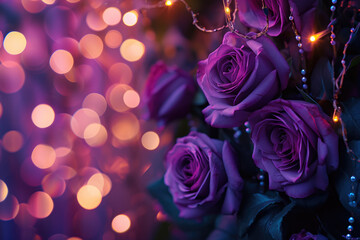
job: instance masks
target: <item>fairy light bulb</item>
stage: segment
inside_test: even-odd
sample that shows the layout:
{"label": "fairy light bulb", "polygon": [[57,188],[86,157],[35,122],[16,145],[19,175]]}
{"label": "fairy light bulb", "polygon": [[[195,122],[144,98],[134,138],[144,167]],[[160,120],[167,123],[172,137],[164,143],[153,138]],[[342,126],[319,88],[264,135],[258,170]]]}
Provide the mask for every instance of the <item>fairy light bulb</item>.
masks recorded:
{"label": "fairy light bulb", "polygon": [[317,40],[315,36],[313,35],[308,39],[312,42],[315,42]]}
{"label": "fairy light bulb", "polygon": [[338,112],[335,110],[333,114],[333,115],[332,119],[334,123],[337,123],[339,120]]}
{"label": "fairy light bulb", "polygon": [[229,7],[225,7],[225,12],[226,14],[230,14],[230,8]]}
{"label": "fairy light bulb", "polygon": [[166,7],[167,6],[171,6],[172,5],[172,1],[168,0],[165,2]]}

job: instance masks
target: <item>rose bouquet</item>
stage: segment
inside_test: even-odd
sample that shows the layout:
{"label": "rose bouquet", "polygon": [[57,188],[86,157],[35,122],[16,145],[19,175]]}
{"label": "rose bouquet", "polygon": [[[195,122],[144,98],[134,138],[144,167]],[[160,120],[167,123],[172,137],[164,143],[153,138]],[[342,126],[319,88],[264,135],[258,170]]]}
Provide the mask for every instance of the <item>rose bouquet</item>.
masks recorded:
{"label": "rose bouquet", "polygon": [[[230,31],[223,34],[222,41],[215,50],[209,52],[207,59],[200,59],[192,76],[176,67],[170,67],[161,61],[152,67],[144,92],[144,103],[148,113],[146,117],[157,121],[162,130],[167,127],[176,130],[176,136],[164,159],[165,172],[163,178],[149,186],[149,191],[158,201],[168,220],[162,223],[154,239],[357,239],[360,235],[360,211],[358,207],[360,170],[358,164],[360,152],[360,84],[360,19],[359,2],[351,1],[239,0],[224,3],[227,26]],[[246,29],[247,33],[240,33],[236,27]]]}

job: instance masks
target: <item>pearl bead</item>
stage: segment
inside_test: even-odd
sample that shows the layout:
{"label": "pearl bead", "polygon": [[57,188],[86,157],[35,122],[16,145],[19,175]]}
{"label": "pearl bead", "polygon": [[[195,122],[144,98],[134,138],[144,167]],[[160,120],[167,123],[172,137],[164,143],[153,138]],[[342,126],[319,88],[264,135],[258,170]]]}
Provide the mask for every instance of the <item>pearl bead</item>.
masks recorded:
{"label": "pearl bead", "polygon": [[337,3],[337,0],[332,0],[332,3],[335,4]]}
{"label": "pearl bead", "polygon": [[341,64],[345,64],[345,60],[341,60]]}
{"label": "pearl bead", "polygon": [[348,220],[349,223],[354,223],[355,219],[352,217],[351,216]]}
{"label": "pearl bead", "polygon": [[299,49],[299,53],[302,54],[304,53],[304,51],[301,47],[301,49]]}
{"label": "pearl bead", "polygon": [[302,77],[302,82],[304,82],[304,84],[307,80],[307,78],[306,77]]}
{"label": "pearl bead", "polygon": [[355,208],[357,204],[356,205],[356,201],[350,201],[349,204],[349,206]]}
{"label": "pearl bead", "polygon": [[348,229],[349,233],[350,232],[354,229],[353,228],[350,224],[347,229]]}
{"label": "pearl bead", "polygon": [[249,122],[247,120],[244,124],[245,127],[249,128],[250,126]]}
{"label": "pearl bead", "polygon": [[331,40],[330,43],[331,45],[335,45],[337,43],[333,40]]}
{"label": "pearl bead", "polygon": [[295,37],[297,41],[300,41],[301,40],[301,36],[297,35],[295,36],[297,37]]}
{"label": "pearl bead", "polygon": [[302,47],[302,43],[298,43],[298,47],[301,48]]}
{"label": "pearl bead", "polygon": [[348,196],[350,200],[354,200],[355,198],[355,194],[352,192],[348,194]]}
{"label": "pearl bead", "polygon": [[306,74],[306,70],[304,69],[302,69],[301,72],[302,75],[305,75]]}
{"label": "pearl bead", "polygon": [[336,35],[335,34],[331,34],[330,36],[332,39],[336,38]]}
{"label": "pearl bead", "polygon": [[350,179],[351,182],[355,182],[356,181],[356,177],[355,176],[351,176]]}
{"label": "pearl bead", "polygon": [[346,237],[346,239],[351,239],[351,235],[349,234],[347,234]]}
{"label": "pearl bead", "polygon": [[353,28],[351,28],[350,31],[352,33],[356,30]]}
{"label": "pearl bead", "polygon": [[302,88],[303,86],[303,89],[307,90],[305,89],[308,89],[308,85],[307,84],[303,84]]}
{"label": "pearl bead", "polygon": [[335,6],[331,6],[330,9],[333,13],[336,9],[336,7]]}
{"label": "pearl bead", "polygon": [[289,20],[292,21],[294,20],[294,17],[293,16],[289,16]]}
{"label": "pearl bead", "polygon": [[251,133],[251,129],[250,128],[246,128],[245,130],[249,135]]}

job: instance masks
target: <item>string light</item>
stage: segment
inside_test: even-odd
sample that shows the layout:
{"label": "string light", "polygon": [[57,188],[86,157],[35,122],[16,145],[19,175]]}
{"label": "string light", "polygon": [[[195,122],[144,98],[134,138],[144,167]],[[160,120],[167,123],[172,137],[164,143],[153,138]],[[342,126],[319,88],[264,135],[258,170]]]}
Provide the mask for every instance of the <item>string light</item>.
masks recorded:
{"label": "string light", "polygon": [[167,6],[171,6],[173,4],[172,1],[168,0],[165,2],[166,7]]}
{"label": "string light", "polygon": [[317,40],[315,36],[313,35],[308,39],[312,42],[315,42]]}

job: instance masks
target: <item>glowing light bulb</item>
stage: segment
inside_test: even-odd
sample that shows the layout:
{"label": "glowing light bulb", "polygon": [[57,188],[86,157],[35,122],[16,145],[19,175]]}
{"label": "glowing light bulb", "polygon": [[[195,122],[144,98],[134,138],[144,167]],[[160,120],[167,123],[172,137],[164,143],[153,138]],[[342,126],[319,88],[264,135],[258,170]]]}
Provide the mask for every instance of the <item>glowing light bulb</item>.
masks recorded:
{"label": "glowing light bulb", "polygon": [[313,35],[308,39],[312,42],[316,41],[316,37]]}
{"label": "glowing light bulb", "polygon": [[339,117],[336,115],[334,115],[333,118],[333,122],[335,122],[335,123],[339,121]]}
{"label": "glowing light bulb", "polygon": [[172,5],[172,1],[168,0],[165,2],[166,7],[167,6],[171,6]]}
{"label": "glowing light bulb", "polygon": [[229,7],[225,7],[225,12],[226,14],[230,14],[230,8]]}

